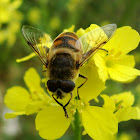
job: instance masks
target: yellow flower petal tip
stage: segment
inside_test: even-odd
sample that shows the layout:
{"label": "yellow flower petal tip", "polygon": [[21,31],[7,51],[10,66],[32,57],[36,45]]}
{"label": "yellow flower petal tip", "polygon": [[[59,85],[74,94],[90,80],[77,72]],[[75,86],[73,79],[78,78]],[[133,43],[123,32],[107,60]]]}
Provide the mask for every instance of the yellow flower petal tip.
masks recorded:
{"label": "yellow flower petal tip", "polygon": [[139,112],[137,107],[125,107],[121,109],[116,112],[115,115],[118,121],[118,122],[127,121],[131,119],[140,119],[139,116]]}
{"label": "yellow flower petal tip", "polygon": [[32,68],[28,69],[25,73],[24,78],[24,80],[27,86],[30,90],[32,92],[33,91],[37,91],[38,88],[40,91],[41,85],[40,87],[41,80],[37,72],[34,68]]}
{"label": "yellow flower petal tip", "polygon": [[71,118],[66,118],[64,114],[64,112],[62,108],[63,107],[57,106],[49,106],[40,111],[36,117],[35,124],[36,122],[36,128],[39,132],[39,134],[42,138],[47,139],[57,139],[64,135],[64,134],[68,128],[70,124],[71,120]]}
{"label": "yellow flower petal tip", "polygon": [[36,56],[36,54],[34,53],[33,53],[29,54],[29,55],[19,59],[16,59],[17,64],[18,63],[22,62],[27,61]]}
{"label": "yellow flower petal tip", "polygon": [[7,90],[7,93],[6,93],[4,101],[7,106],[8,107],[12,110],[17,111],[21,111],[25,110],[26,107],[30,101],[30,96],[27,90],[21,87],[16,86],[14,87],[13,87]]}
{"label": "yellow flower petal tip", "polygon": [[20,115],[25,115],[25,111],[23,111],[19,112],[7,113],[5,114],[5,118],[8,119],[14,118]]}
{"label": "yellow flower petal tip", "polygon": [[72,25],[70,28],[62,30],[64,31],[62,32],[74,32],[75,26],[76,25]]}

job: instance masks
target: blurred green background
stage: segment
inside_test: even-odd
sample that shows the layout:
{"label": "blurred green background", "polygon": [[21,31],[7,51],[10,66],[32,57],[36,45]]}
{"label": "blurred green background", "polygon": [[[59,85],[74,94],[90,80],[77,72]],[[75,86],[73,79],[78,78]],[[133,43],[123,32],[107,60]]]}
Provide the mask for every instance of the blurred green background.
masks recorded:
{"label": "blurred green background", "polygon": [[[75,24],[75,31],[80,28],[86,28],[92,23],[100,25],[100,26],[111,23],[116,23],[118,27],[124,26],[128,25],[135,29],[140,33],[140,0],[29,0],[0,0],[0,140],[39,140],[43,139],[37,134],[39,133],[35,130],[35,126],[34,122],[35,116],[22,116],[18,118],[14,119],[7,120],[3,117],[5,112],[9,110],[4,106],[3,100],[6,90],[12,86],[17,85],[25,87],[23,80],[24,73],[28,68],[32,67],[36,68],[42,78],[42,64],[38,58],[36,57],[26,62],[20,63],[16,63],[16,59],[29,55],[32,51],[28,46],[24,40],[21,33],[21,27],[25,24],[33,26],[50,34],[53,39],[66,28],[68,28]],[[118,93],[131,90],[136,98],[135,104],[140,105],[140,78],[137,78],[133,83],[127,84],[123,84],[115,82],[107,81],[107,89],[103,92],[112,95],[110,94]],[[119,124],[119,132],[116,140],[140,140],[140,121],[131,120],[127,122],[123,122]],[[140,47],[130,53],[134,54],[136,62],[136,68],[140,69]],[[60,140],[68,139],[66,140],[72,140],[73,136],[71,128],[65,134]],[[90,140],[91,138],[87,136],[82,136],[82,140]]]}

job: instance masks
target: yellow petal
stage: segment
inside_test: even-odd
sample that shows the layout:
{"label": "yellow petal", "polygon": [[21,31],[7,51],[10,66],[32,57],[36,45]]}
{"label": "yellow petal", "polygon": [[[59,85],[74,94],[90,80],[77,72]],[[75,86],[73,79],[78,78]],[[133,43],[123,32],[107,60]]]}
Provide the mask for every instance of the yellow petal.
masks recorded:
{"label": "yellow petal", "polygon": [[138,76],[140,76],[140,71],[134,68],[130,67],[117,64],[116,65],[115,63],[111,65],[108,69],[109,74],[111,78],[111,79],[121,82],[129,82],[133,80]]}
{"label": "yellow petal", "polygon": [[36,113],[38,113],[41,109],[45,107],[45,105],[44,101],[34,101],[30,102],[26,108],[26,109],[25,113],[26,111],[26,115],[30,115]]}
{"label": "yellow petal", "polygon": [[118,125],[117,120],[114,114],[107,110],[103,108],[99,107],[92,106],[88,106],[86,107],[85,107],[82,113],[82,122],[85,129],[85,130],[92,139],[97,140],[104,140],[108,135],[112,135],[116,133],[117,133],[118,129]]}
{"label": "yellow petal", "polygon": [[25,73],[24,78],[24,80],[27,86],[30,90],[40,87],[40,78],[38,74],[34,68],[32,68],[28,69]]}
{"label": "yellow petal", "polygon": [[76,25],[72,25],[70,28],[62,30],[64,31],[62,32],[74,32],[75,26]]}
{"label": "yellow petal", "polygon": [[134,57],[133,55],[124,55],[121,57],[120,58],[116,63],[122,65],[129,66],[130,67],[134,67],[135,66],[135,62]]}
{"label": "yellow petal", "polygon": [[17,117],[19,115],[25,115],[25,111],[20,111],[22,112],[16,112],[10,113],[6,113],[5,116],[6,119],[9,119]]}
{"label": "yellow petal", "polygon": [[[30,68],[30,69],[26,71],[24,78],[24,80],[26,84],[29,89],[32,96],[32,99],[36,99],[35,100],[39,99],[43,99],[44,97],[44,94],[46,94],[44,90],[45,89],[41,88],[40,84],[41,80],[38,74],[34,68]],[[48,95],[45,95],[45,97],[46,96]]]}
{"label": "yellow petal", "polygon": [[108,96],[104,94],[101,94],[103,95],[99,95],[104,99],[104,103],[103,108],[104,108],[112,112],[114,112],[115,108],[115,101]]}
{"label": "yellow petal", "polygon": [[85,29],[85,32],[88,32],[94,29],[99,27],[99,26],[95,24],[91,24],[88,28]]}
{"label": "yellow petal", "polygon": [[98,72],[101,80],[104,82],[108,79],[108,69],[107,69],[105,60],[103,59],[99,53],[94,54],[94,58],[93,56],[95,63],[95,64],[98,68]]}
{"label": "yellow petal", "polygon": [[116,134],[114,135],[109,134],[108,136],[107,134],[106,138],[105,136],[103,140],[118,140],[116,138]]}
{"label": "yellow petal", "polygon": [[[115,64],[118,65],[132,67],[134,67],[135,63],[134,56],[130,55],[124,55],[120,57],[117,61],[115,59],[115,61],[110,59],[110,58],[106,60],[104,54],[103,52],[102,54],[101,50],[99,53],[98,51],[95,55],[94,53],[93,59],[94,57],[95,64],[98,68],[98,72],[100,76],[100,78],[102,81],[106,81],[107,80],[109,76],[108,72],[108,68],[112,68],[112,65],[115,70],[115,66],[114,66]],[[127,79],[126,80],[127,82]]]}
{"label": "yellow petal", "polygon": [[39,132],[39,135],[44,139],[57,139],[63,136],[66,131],[68,128],[70,124],[71,120],[71,118],[66,118],[63,110],[62,107],[58,106],[49,106],[40,111],[36,117],[35,124],[36,124],[36,128]]}
{"label": "yellow petal", "polygon": [[27,61],[32,58],[36,56],[36,54],[34,53],[33,53],[29,54],[29,55],[19,59],[16,59],[17,64],[18,63],[22,62]]}
{"label": "yellow petal", "polygon": [[116,94],[111,96],[111,99],[113,99],[117,105],[120,101],[122,107],[125,107],[132,106],[134,102],[134,95],[130,92],[121,92],[123,93]]}
{"label": "yellow petal", "polygon": [[86,33],[84,29],[82,28],[79,29],[79,31],[78,29],[76,33],[78,37],[80,37]]}
{"label": "yellow petal", "polygon": [[22,5],[22,0],[17,0],[19,1],[16,0],[12,2],[12,8],[17,9],[19,6],[20,8],[21,3]]}
{"label": "yellow petal", "polygon": [[6,106],[12,110],[17,111],[21,111],[25,110],[25,108],[29,103],[31,99],[30,100],[30,96],[27,90],[21,87],[16,86],[14,87],[13,87],[7,90],[7,92],[5,96],[4,103],[5,101]]}
{"label": "yellow petal", "polygon": [[140,121],[140,108],[138,107],[137,106],[138,118]]}
{"label": "yellow petal", "polygon": [[[101,91],[105,89],[105,83],[100,80],[99,77],[97,70],[97,68],[94,64],[94,62],[92,58],[88,61],[88,63],[87,64],[82,67],[81,66],[80,73],[81,74],[87,77],[88,79],[86,83],[80,88],[79,89],[79,93],[80,97],[83,101],[87,102],[92,99],[95,99],[101,92]],[[85,79],[79,78],[78,79],[76,83],[77,86],[81,85]]]}
{"label": "yellow petal", "polygon": [[84,30],[85,29],[81,28],[78,30],[77,29],[76,35],[77,33],[78,37],[80,37],[86,33],[94,29],[99,27],[99,26],[95,24],[91,24],[89,27]]}
{"label": "yellow petal", "polygon": [[[109,134],[107,134],[104,138],[103,140],[116,140],[116,139],[115,135]],[[88,133],[84,130],[82,133],[82,135],[86,135]]]}
{"label": "yellow petal", "polygon": [[137,107],[125,107],[121,109],[116,112],[115,115],[118,120],[118,122],[125,121],[127,121],[131,119],[139,119],[139,113]]}
{"label": "yellow petal", "polygon": [[115,52],[119,52],[120,51],[124,54],[126,54],[131,51],[135,49],[138,46],[140,39],[139,33],[135,30],[128,26],[123,26],[125,27],[118,28],[116,31],[116,32],[109,42],[104,46],[108,51],[112,49],[115,49]]}

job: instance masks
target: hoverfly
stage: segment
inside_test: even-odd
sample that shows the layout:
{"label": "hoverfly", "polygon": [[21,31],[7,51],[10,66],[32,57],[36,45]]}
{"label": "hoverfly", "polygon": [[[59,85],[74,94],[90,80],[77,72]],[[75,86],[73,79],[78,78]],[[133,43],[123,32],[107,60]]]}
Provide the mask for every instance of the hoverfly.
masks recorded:
{"label": "hoverfly", "polygon": [[[33,27],[26,25],[25,24],[22,28],[22,32],[25,39],[28,44],[40,59],[45,67],[46,70],[42,72],[44,72],[46,76],[47,80],[47,85],[46,89],[47,89],[52,92],[52,96],[57,103],[61,106],[62,106],[65,113],[65,116],[68,117],[68,116],[66,108],[67,106],[70,102],[72,98],[72,91],[74,90],[75,86],[75,80],[79,77],[84,78],[85,80],[77,89],[77,98],[80,99],[78,89],[84,85],[84,83],[89,79],[78,72],[80,68],[87,60],[100,49],[104,50],[102,48],[105,43],[108,42],[115,32],[117,27],[116,24],[110,24],[105,26],[96,28],[84,34],[84,35],[79,38],[78,37],[74,32],[64,32],[60,34],[52,41],[50,37],[45,33]],[[71,97],[68,102],[64,105],[60,103],[57,99],[59,98],[61,99],[65,97],[68,93],[70,93]],[[50,48],[49,45],[51,42],[53,43],[52,44]]]}

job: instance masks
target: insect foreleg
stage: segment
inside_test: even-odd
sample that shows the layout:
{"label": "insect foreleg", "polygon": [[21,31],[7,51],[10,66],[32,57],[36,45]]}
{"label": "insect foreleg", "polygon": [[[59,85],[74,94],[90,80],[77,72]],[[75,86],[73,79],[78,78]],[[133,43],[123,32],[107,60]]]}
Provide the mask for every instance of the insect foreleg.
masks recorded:
{"label": "insect foreleg", "polygon": [[79,73],[79,77],[86,79],[85,80],[81,85],[77,87],[77,96],[78,100],[80,100],[79,91],[78,91],[80,87],[81,87],[85,84],[88,79],[88,78],[80,74]]}
{"label": "insect foreleg", "polygon": [[66,105],[61,104],[58,100],[57,102],[57,98],[56,100],[53,94],[52,95],[53,99],[61,106],[62,106],[65,113],[65,117],[68,118],[69,118],[66,108],[70,102],[72,98],[72,94],[71,92],[71,97],[67,103],[66,104]]}

